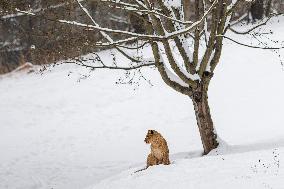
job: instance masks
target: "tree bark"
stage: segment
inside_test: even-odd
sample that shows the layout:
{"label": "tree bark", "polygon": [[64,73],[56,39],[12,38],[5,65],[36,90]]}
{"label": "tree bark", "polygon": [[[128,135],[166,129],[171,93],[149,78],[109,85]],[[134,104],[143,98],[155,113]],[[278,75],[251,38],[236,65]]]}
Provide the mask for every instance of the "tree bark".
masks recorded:
{"label": "tree bark", "polygon": [[264,5],[263,0],[255,0],[252,4],[250,10],[253,21],[262,19],[264,14]]}
{"label": "tree bark", "polygon": [[184,18],[185,21],[190,21],[190,10],[191,12],[190,7],[190,0],[183,0]]}
{"label": "tree bark", "polygon": [[268,0],[266,5],[265,12],[265,16],[268,17],[270,13],[272,2],[272,0]]}
{"label": "tree bark", "polygon": [[218,145],[217,139],[217,135],[214,129],[214,127],[210,112],[210,110],[208,102],[207,88],[203,89],[205,88],[200,87],[197,91],[194,92],[192,99],[194,107],[197,123],[199,130],[203,146],[204,151],[204,155],[208,154],[211,150],[216,148]]}

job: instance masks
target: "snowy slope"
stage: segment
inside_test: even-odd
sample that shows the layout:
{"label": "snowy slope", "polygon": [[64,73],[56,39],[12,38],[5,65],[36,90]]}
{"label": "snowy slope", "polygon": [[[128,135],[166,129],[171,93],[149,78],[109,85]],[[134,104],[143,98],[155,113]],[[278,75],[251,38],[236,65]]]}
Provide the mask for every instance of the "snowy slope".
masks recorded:
{"label": "snowy slope", "polygon": [[134,173],[134,169],[126,171],[119,175],[103,181],[97,185],[96,185],[87,189],[98,188],[110,189],[114,188],[118,189],[133,188],[138,189],[151,188],[155,189],[156,188],[194,188],[203,189],[214,188],[247,189],[251,188],[264,189],[270,188],[277,189],[283,189],[284,169],[280,162],[284,160],[279,156],[284,154],[284,148],[278,148],[269,150],[243,153],[232,154],[226,155],[209,156],[200,158],[194,158],[189,155],[181,159],[174,161],[172,165],[166,166],[160,165],[155,167],[151,167],[144,171]]}
{"label": "snowy slope", "polygon": [[[69,65],[59,66],[42,75],[36,72],[28,74],[24,72],[14,73],[0,77],[0,188],[19,189],[73,189],[89,187],[96,188],[153,188],[169,186],[167,188],[208,188],[208,184],[212,183],[213,188],[283,188],[284,181],[283,168],[280,163],[284,161],[284,119],[282,107],[284,106],[284,72],[276,52],[245,48],[226,41],[221,63],[216,72],[209,90],[209,101],[216,128],[220,136],[229,145],[208,157],[199,157],[202,148],[197,129],[192,105],[190,99],[171,90],[162,81],[156,70],[144,68],[143,73],[154,85],[141,81],[140,86],[120,85],[114,84],[120,77],[124,77],[124,72],[114,71],[89,72],[88,70]],[[133,175],[134,171],[144,166],[149,148],[143,141],[148,129],[158,129],[168,141],[173,165],[167,166],[158,166]],[[272,26],[275,31],[275,35],[283,39],[284,25],[275,20]],[[109,58],[108,52],[102,52],[102,57]],[[246,37],[237,39],[250,43]],[[89,74],[88,79],[80,79]]]}

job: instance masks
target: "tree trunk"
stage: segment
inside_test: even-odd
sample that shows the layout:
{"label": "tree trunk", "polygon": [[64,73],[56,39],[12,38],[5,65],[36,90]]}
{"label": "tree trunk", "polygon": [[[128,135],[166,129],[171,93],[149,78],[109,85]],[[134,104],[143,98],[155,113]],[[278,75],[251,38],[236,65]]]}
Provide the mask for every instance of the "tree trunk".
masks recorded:
{"label": "tree trunk", "polygon": [[264,5],[263,0],[255,0],[252,4],[250,10],[253,21],[262,19],[264,14]]}
{"label": "tree trunk", "polygon": [[190,6],[190,0],[183,0],[184,18],[185,21],[190,21],[190,10],[191,12],[190,8],[191,4]]}
{"label": "tree trunk", "polygon": [[202,89],[202,88],[194,92],[192,99],[196,116],[197,123],[199,130],[204,150],[204,155],[208,154],[211,150],[216,148],[218,145],[217,139],[217,135],[215,132],[213,122],[211,117],[210,110],[208,103],[207,89]]}
{"label": "tree trunk", "polygon": [[269,16],[272,3],[272,0],[268,0],[266,6],[265,12],[265,16],[268,17]]}

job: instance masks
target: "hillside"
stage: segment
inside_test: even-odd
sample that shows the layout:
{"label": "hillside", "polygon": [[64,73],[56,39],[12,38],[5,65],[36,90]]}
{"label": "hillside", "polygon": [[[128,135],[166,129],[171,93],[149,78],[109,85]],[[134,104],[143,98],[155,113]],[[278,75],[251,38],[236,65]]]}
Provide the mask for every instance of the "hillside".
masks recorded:
{"label": "hillside", "polygon": [[[75,189],[88,187],[96,189],[111,188],[238,188],[283,188],[284,180],[284,169],[282,165],[284,158],[284,131],[283,124],[284,90],[283,86],[284,78],[283,66],[278,56],[283,54],[283,50],[276,52],[268,50],[252,49],[237,45],[226,39],[220,65],[217,69],[209,90],[209,101],[214,122],[218,133],[224,142],[218,151],[204,157],[200,157],[202,149],[192,104],[189,98],[175,92],[165,85],[155,69],[145,68],[141,70],[146,79],[151,81],[151,85],[137,74],[134,85],[115,84],[121,78],[125,78],[125,72],[105,70],[91,72],[87,69],[72,65],[63,65],[54,67],[42,74],[38,71],[28,74],[24,71],[7,74],[0,77],[0,188],[25,189]],[[149,148],[143,141],[148,129],[157,129],[167,139],[173,164],[169,166],[158,166],[133,174],[135,170],[144,167]],[[283,17],[269,23],[268,29],[275,31],[271,39],[283,39]],[[230,34],[232,37],[250,45],[250,36],[237,36]],[[108,51],[104,51],[99,54],[107,60],[112,61]],[[118,55],[118,61],[125,61]]]}

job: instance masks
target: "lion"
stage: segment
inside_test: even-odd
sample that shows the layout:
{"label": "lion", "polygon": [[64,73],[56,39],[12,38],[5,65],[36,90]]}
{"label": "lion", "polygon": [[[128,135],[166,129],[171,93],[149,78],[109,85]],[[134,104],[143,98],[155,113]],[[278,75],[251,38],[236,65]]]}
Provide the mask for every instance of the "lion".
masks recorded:
{"label": "lion", "polygon": [[147,164],[146,168],[148,168],[150,166],[157,165],[161,164],[168,165],[170,164],[169,155],[169,151],[168,146],[166,141],[160,133],[154,130],[148,130],[146,137],[144,141],[148,144],[151,144],[151,153],[148,155],[147,160]]}

